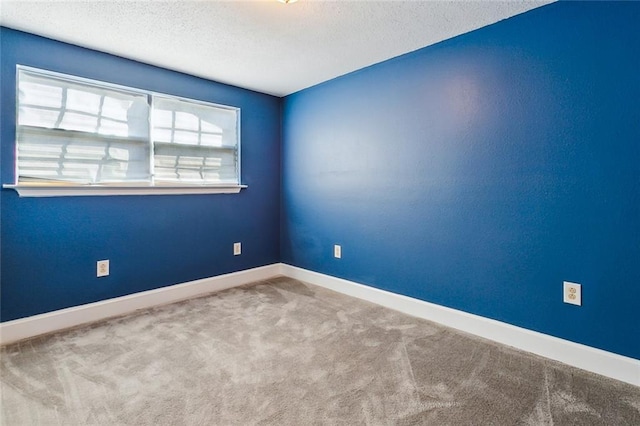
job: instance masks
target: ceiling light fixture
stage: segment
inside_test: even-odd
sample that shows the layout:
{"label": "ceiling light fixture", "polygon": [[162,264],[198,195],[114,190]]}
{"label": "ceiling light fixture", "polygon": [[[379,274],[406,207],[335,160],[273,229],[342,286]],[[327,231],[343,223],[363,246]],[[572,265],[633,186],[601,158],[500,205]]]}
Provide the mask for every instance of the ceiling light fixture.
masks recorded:
{"label": "ceiling light fixture", "polygon": [[294,3],[298,0],[277,0],[280,2],[286,4]]}

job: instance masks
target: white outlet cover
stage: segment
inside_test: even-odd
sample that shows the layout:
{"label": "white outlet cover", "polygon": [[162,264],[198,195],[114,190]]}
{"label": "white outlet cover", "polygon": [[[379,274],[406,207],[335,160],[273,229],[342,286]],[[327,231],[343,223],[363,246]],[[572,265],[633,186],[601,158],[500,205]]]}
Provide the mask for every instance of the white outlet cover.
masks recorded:
{"label": "white outlet cover", "polygon": [[581,306],[581,285],[577,283],[570,282],[564,281],[563,284],[563,299],[564,303],[572,304],[574,305]]}
{"label": "white outlet cover", "polygon": [[97,261],[97,277],[101,277],[108,276],[109,274],[109,260],[99,260],[101,261]]}
{"label": "white outlet cover", "polygon": [[233,250],[234,256],[240,255],[241,253],[241,243],[239,242],[235,242],[233,246]]}
{"label": "white outlet cover", "polygon": [[337,258],[341,258],[341,246],[339,245],[334,245],[334,257]]}

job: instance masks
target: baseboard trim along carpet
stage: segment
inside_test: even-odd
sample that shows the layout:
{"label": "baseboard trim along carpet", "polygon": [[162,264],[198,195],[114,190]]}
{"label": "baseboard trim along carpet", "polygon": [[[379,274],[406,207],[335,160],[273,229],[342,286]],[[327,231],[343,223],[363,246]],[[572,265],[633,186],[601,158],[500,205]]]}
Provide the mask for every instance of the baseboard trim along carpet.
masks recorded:
{"label": "baseboard trim along carpet", "polygon": [[116,298],[0,323],[0,345],[113,317],[128,314],[138,310],[175,302],[282,275],[322,287],[383,306],[413,316],[431,321],[503,344],[640,387],[640,360],[634,359],[490,319],[331,276],[284,264],[270,265],[174,285]]}
{"label": "baseboard trim along carpet", "polygon": [[640,360],[616,354],[505,323],[390,292],[327,275],[284,264],[282,264],[282,275],[361,299],[420,318],[428,320],[519,349],[526,351],[582,369],[638,386],[640,386]]}
{"label": "baseboard trim along carpet", "polygon": [[281,275],[281,264],[274,264],[187,282],[88,304],[68,308],[20,319],[0,323],[0,345],[11,343],[16,341],[81,325],[117,316],[128,314],[138,310],[176,302],[206,294],[219,291]]}

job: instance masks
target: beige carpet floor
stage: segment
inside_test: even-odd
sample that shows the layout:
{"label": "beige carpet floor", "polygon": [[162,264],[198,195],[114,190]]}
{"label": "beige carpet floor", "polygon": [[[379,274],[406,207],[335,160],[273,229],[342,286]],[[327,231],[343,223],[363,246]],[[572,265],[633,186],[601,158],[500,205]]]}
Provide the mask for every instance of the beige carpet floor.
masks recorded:
{"label": "beige carpet floor", "polygon": [[4,347],[0,353],[1,425],[482,425],[640,425],[640,388],[563,365],[349,297],[286,278],[279,278],[161,307]]}

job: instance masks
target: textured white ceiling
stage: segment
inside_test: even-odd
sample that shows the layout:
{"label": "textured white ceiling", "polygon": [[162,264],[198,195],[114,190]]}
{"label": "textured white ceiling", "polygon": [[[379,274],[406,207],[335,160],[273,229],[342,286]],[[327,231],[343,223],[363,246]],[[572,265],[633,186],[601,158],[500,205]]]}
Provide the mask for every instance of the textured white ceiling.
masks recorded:
{"label": "textured white ceiling", "polygon": [[279,96],[286,95],[361,68],[496,22],[550,2],[546,0],[524,1],[326,1],[300,0],[296,3],[285,5],[274,0],[234,1],[97,1],[93,0],[59,1],[27,1],[1,0],[0,5],[0,24],[6,26],[202,77]]}

